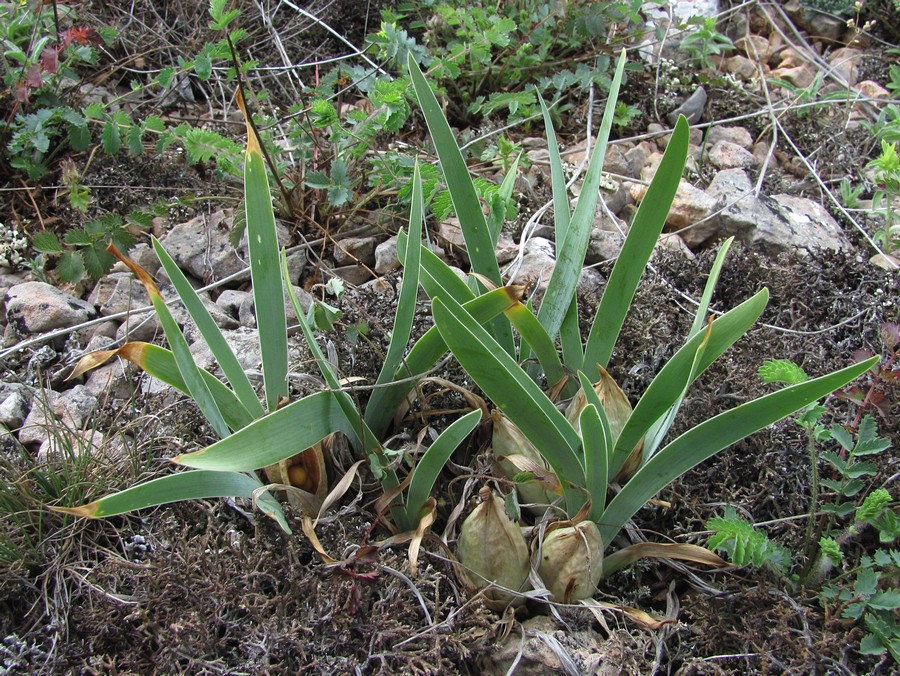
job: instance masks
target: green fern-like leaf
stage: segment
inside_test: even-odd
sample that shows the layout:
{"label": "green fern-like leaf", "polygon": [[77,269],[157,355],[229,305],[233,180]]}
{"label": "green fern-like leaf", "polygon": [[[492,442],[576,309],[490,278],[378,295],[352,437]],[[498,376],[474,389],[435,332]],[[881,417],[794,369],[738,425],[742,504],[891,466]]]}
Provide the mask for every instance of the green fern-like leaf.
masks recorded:
{"label": "green fern-like leaf", "polygon": [[835,565],[840,565],[843,558],[843,554],[837,541],[834,538],[822,536],[819,541],[819,546],[822,553],[825,556]]}
{"label": "green fern-like leaf", "polygon": [[880,515],[883,510],[892,500],[890,493],[885,488],[878,488],[867,495],[863,502],[857,510],[856,517],[856,521],[871,521]]}
{"label": "green fern-like leaf", "polygon": [[187,130],[183,137],[184,147],[190,162],[194,164],[209,161],[219,153],[233,153],[237,151],[237,147],[235,143],[212,130],[192,128]]}
{"label": "green fern-like leaf", "polygon": [[801,383],[807,380],[808,376],[803,369],[793,362],[789,360],[785,360],[769,359],[758,370],[758,374],[766,384],[777,383],[783,383],[789,385],[793,385]]}
{"label": "green fern-like leaf", "polygon": [[753,565],[757,567],[768,565],[780,573],[785,575],[790,564],[790,553],[783,547],[771,541],[765,533],[757,529],[750,523],[739,517],[731,506],[726,506],[723,511],[723,516],[711,519],[707,524],[707,529],[714,532],[707,544],[708,548],[726,554],[736,566]]}

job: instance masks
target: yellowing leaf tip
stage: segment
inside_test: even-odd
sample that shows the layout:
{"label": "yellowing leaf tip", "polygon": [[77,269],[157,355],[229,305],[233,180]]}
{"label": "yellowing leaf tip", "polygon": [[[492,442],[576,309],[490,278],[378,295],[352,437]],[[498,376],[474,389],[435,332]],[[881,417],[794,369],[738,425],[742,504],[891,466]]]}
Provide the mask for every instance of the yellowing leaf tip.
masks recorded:
{"label": "yellowing leaf tip", "polygon": [[97,513],[100,507],[100,501],[95,501],[78,507],[66,508],[68,507],[48,506],[53,511],[80,517],[93,518],[97,518]]}

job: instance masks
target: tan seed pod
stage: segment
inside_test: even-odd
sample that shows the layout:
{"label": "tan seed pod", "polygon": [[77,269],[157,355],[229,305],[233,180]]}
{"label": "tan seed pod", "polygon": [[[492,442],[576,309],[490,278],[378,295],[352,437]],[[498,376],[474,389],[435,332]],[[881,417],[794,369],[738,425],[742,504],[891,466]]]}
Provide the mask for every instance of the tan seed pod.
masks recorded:
{"label": "tan seed pod", "polygon": [[[510,479],[525,471],[533,471],[537,480],[517,484],[516,486],[521,502],[539,505],[547,505],[553,502],[557,495],[545,485],[547,477],[558,486],[558,481],[544,458],[515,424],[496,408],[491,415],[493,422],[492,445],[493,453],[505,475]],[[540,516],[547,510],[544,506],[529,509]],[[542,485],[540,479],[546,479]]]}
{"label": "tan seed pod", "polygon": [[[503,500],[492,494],[489,488],[483,487],[479,494],[482,501],[463,522],[457,544],[457,552],[460,562],[470,571],[467,575],[472,586],[480,588],[493,583],[508,589],[521,590],[529,575],[530,563],[528,548],[520,529],[506,514]],[[492,587],[485,592],[486,604],[493,609],[500,609],[508,604],[519,605],[524,600]]]}
{"label": "tan seed pod", "polygon": [[[602,367],[598,365],[600,378],[594,385],[594,389],[603,407],[610,425],[610,431],[613,442],[617,439],[632,413],[632,407],[626,395],[607,371]],[[642,460],[643,438],[633,449],[626,462],[615,478],[618,481],[623,482],[630,478],[640,466]],[[580,414],[587,405],[587,401],[583,390],[579,389],[567,408],[566,417],[580,435]]]}
{"label": "tan seed pod", "polygon": [[[264,471],[268,482],[293,486],[315,496],[320,503],[326,496],[328,492],[328,484],[323,449],[327,439],[276,464],[265,467]],[[304,510],[307,508],[295,493],[287,492],[289,503]]]}
{"label": "tan seed pod", "polygon": [[599,530],[593,521],[583,521],[575,525],[559,527],[547,533],[540,548],[539,574],[552,595],[552,600],[567,603],[591,597],[596,590],[597,585],[602,576],[603,564],[603,546]]}

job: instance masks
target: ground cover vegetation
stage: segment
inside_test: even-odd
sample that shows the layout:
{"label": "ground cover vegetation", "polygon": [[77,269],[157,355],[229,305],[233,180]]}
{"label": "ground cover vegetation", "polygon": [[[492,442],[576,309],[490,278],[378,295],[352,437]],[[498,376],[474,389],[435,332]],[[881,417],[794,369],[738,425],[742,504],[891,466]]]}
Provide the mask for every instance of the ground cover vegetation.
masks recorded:
{"label": "ground cover vegetation", "polygon": [[[4,437],[0,467],[3,666],[13,673],[83,668],[222,672],[268,670],[478,672],[523,667],[695,673],[816,670],[888,673],[900,659],[896,489],[897,225],[897,30],[884,3],[737,4],[714,16],[652,22],[643,3],[399,3],[362,16],[354,4],[301,8],[213,0],[116,9],[87,3],[19,2],[0,4],[3,38],[2,170],[9,193],[0,243],[6,288],[35,279],[85,297],[105,278],[133,280],[155,315],[159,335],[136,339],[94,340],[90,323],[42,336],[22,335],[7,294],[3,406],[28,393],[35,411],[112,366],[125,371],[128,393],[78,421],[44,415],[40,450],[14,425]],[[847,249],[819,249],[815,234],[781,249],[740,229],[692,237],[709,216],[680,222],[687,182],[716,184],[732,167],[702,143],[738,121],[754,131],[759,191],[813,197],[830,208]],[[228,246],[246,256],[246,270],[200,280],[188,273],[168,230],[211,206],[228,212]],[[251,343],[236,346],[213,307],[231,283],[245,292]],[[615,144],[644,140],[642,165],[626,186],[615,164]],[[862,45],[869,51],[845,56],[883,92],[854,87],[827,55]],[[614,255],[591,262],[603,212],[620,230]],[[554,256],[523,276],[541,219]],[[780,39],[781,67],[754,74],[741,68]],[[353,248],[360,238],[394,243],[393,264]],[[627,194],[624,221],[608,212],[614,194]],[[703,119],[687,105],[699,90],[709,99]],[[826,140],[839,119],[847,134],[838,144]],[[564,162],[566,139],[584,159]]]}

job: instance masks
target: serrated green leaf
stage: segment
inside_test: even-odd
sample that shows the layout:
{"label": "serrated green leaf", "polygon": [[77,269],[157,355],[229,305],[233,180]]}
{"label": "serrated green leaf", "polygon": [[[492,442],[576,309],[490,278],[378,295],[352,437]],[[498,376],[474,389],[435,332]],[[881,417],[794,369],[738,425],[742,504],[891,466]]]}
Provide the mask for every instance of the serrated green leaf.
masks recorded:
{"label": "serrated green leaf", "polygon": [[93,279],[98,279],[108,272],[115,262],[115,258],[105,250],[105,244],[101,243],[96,245],[84,248],[82,253],[86,272]]}
{"label": "serrated green leaf", "polygon": [[103,119],[105,110],[103,105],[100,103],[91,103],[83,109],[84,115],[87,119],[97,121]]}
{"label": "serrated green leaf", "polygon": [[869,568],[862,568],[857,571],[857,575],[853,586],[855,594],[866,599],[876,593],[879,576],[877,572]]}
{"label": "serrated green leaf", "polygon": [[56,234],[49,231],[44,231],[34,235],[32,242],[32,247],[37,251],[44,253],[50,253],[54,254],[63,252],[63,248]]}
{"label": "serrated green leaf", "polygon": [[144,149],[143,146],[142,137],[143,131],[140,125],[134,124],[129,127],[126,133],[126,143],[128,151],[131,155],[137,156],[142,154]]}
{"label": "serrated green leaf", "polygon": [[842,426],[836,425],[830,429],[832,438],[838,442],[845,450],[850,451],[854,448],[854,443],[850,432]]}
{"label": "serrated green leaf", "polygon": [[894,589],[876,592],[868,601],[867,605],[874,610],[886,610],[888,611],[900,609],[900,590]]}
{"label": "serrated green leaf", "polygon": [[135,208],[126,215],[125,220],[128,224],[144,229],[150,228],[152,226],[153,214]]}
{"label": "serrated green leaf", "polygon": [[66,232],[64,236],[64,240],[66,244],[74,246],[90,246],[94,243],[94,239],[90,234],[83,230],[79,229],[73,229]]}
{"label": "serrated green leaf", "polygon": [[101,136],[101,141],[104,152],[108,155],[114,155],[118,153],[121,148],[121,136],[118,124],[113,118],[108,118],[104,124]]}
{"label": "serrated green leaf", "polygon": [[56,272],[61,281],[68,283],[74,283],[80,280],[84,277],[85,271],[84,261],[79,251],[67,251],[62,254],[57,264]]}
{"label": "serrated green leaf", "polygon": [[866,634],[860,642],[860,653],[868,655],[879,655],[884,653],[886,649],[879,638],[873,634]]}
{"label": "serrated green leaf", "polygon": [[165,123],[158,115],[149,115],[144,119],[143,126],[145,130],[155,132],[162,132],[165,128]]}
{"label": "serrated green leaf", "polygon": [[856,445],[853,450],[854,455],[859,456],[878,454],[890,447],[890,442],[886,439],[879,437],[876,422],[872,416],[866,414],[861,421],[858,430],[858,437]]}
{"label": "serrated green leaf", "polygon": [[220,153],[227,152],[237,152],[237,147],[235,143],[212,130],[196,128],[190,128],[183,136],[184,147],[189,161],[193,164],[210,161]]}
{"label": "serrated green leaf", "polygon": [[857,521],[869,521],[876,518],[882,511],[892,500],[890,493],[885,488],[878,488],[871,492],[864,500],[858,509],[855,517]]}
{"label": "serrated green leaf", "polygon": [[212,69],[212,63],[209,51],[205,49],[198,53],[194,61],[194,70],[201,81],[207,81],[211,75]]}
{"label": "serrated green leaf", "polygon": [[69,126],[68,131],[69,144],[74,151],[81,152],[87,149],[91,143],[91,137],[89,129],[86,124],[83,126],[77,126],[73,125]]}

